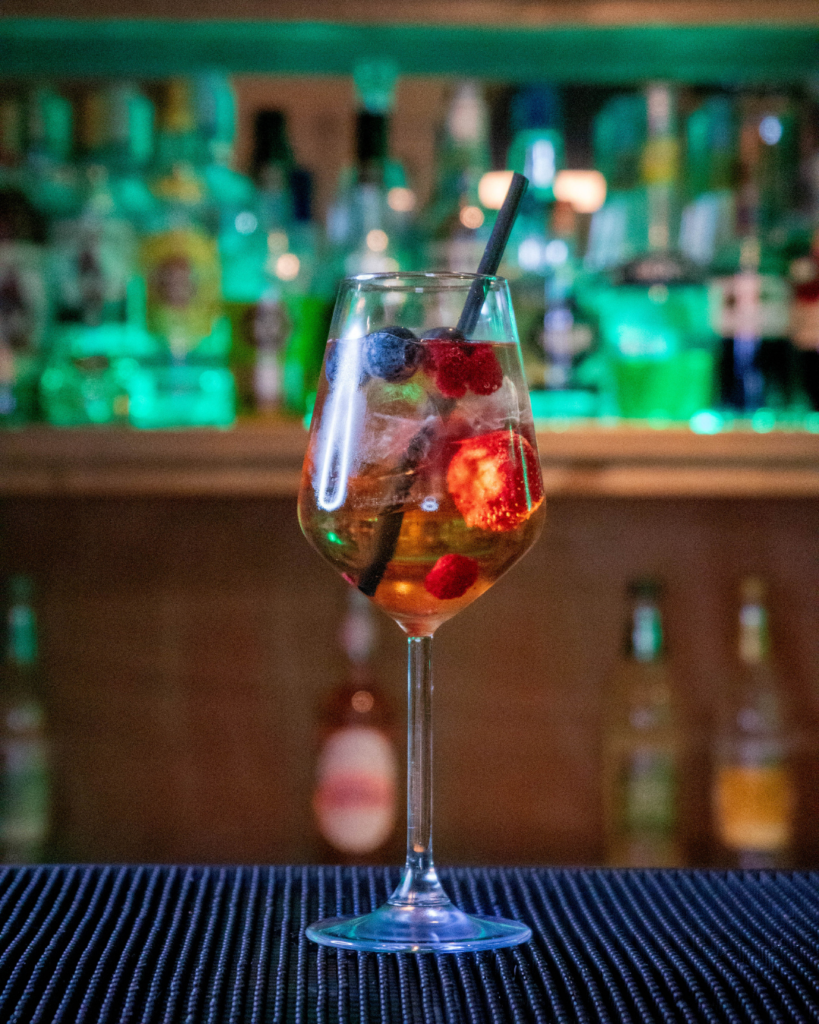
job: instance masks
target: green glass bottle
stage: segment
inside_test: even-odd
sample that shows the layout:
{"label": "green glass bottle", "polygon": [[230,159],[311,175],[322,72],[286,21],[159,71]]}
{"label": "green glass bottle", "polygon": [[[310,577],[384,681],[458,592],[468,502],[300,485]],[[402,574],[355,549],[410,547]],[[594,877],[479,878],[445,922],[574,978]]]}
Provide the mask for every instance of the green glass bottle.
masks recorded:
{"label": "green glass bottle", "polygon": [[712,406],[714,395],[715,336],[709,322],[708,291],[697,268],[680,253],[677,247],[679,216],[679,146],[675,91],[667,84],[653,84],[646,90],[647,133],[641,161],[642,195],[645,212],[645,231],[642,254],[610,271],[607,285],[596,290],[595,299],[602,337],[611,368],[616,406],[620,416],[661,421],[687,420]]}
{"label": "green glass bottle", "polygon": [[229,367],[230,328],[221,306],[221,270],[218,248],[218,212],[202,172],[206,148],[196,125],[193,82],[176,78],[167,83],[160,113],[157,158],[151,188],[157,200],[157,211],[149,217],[141,245],[141,264],[146,283],[147,327],[159,343],[159,356],[142,362],[130,399],[131,423],[141,427],[229,426],[235,418],[235,387]]}
{"label": "green glass bottle", "polygon": [[677,867],[684,861],[681,827],[681,782],[684,739],[676,698],[665,658],[659,584],[653,580],[638,580],[629,586],[630,603],[624,655],[616,670],[606,705],[603,777],[607,863],[623,867]]}
{"label": "green glass bottle", "polygon": [[44,216],[32,200],[24,162],[23,139],[23,105],[20,97],[12,93],[0,96],[0,425],[16,427],[38,417],[37,384],[41,368],[49,311],[48,294],[44,262],[44,245],[47,227]]}
{"label": "green glass bottle", "polygon": [[36,619],[32,604],[32,584],[27,577],[15,576],[9,582],[9,602],[7,607],[5,653],[0,692],[0,821],[0,847],[3,863],[28,863],[43,860],[48,838],[50,819],[50,778],[45,718],[36,678],[37,654],[37,634]]}
{"label": "green glass bottle", "polygon": [[152,357],[157,347],[145,327],[145,284],[139,267],[137,224],[152,206],[136,186],[134,161],[128,158],[132,130],[144,131],[144,124],[133,129],[127,118],[130,112],[142,109],[135,91],[125,103],[120,88],[90,90],[83,98],[80,126],[82,161],[80,167],[79,208],[74,216],[55,219],[50,232],[49,257],[54,308],[48,363],[41,378],[41,398],[47,419],[56,425],[128,423],[130,416],[130,389],[139,361]]}

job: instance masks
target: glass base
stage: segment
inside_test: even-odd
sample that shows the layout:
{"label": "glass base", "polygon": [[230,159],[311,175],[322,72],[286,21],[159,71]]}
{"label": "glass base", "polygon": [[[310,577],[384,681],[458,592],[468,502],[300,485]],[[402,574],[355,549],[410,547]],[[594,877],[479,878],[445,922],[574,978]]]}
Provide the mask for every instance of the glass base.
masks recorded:
{"label": "glass base", "polygon": [[465,952],[514,946],[529,941],[532,936],[531,930],[524,924],[506,919],[468,915],[449,903],[435,906],[401,905],[387,903],[370,913],[357,917],[327,919],[309,926],[306,930],[307,938],[322,945],[358,951],[391,952]]}

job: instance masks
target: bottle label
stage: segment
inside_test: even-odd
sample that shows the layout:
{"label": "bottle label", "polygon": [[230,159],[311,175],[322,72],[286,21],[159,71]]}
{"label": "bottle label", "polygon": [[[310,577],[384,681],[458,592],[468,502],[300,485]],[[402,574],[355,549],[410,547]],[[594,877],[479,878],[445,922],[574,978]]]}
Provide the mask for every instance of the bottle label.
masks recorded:
{"label": "bottle label", "polygon": [[40,348],[47,321],[47,295],[40,248],[31,242],[0,242],[0,350],[12,355],[34,355]]}
{"label": "bottle label", "polygon": [[56,316],[59,321],[97,326],[105,322],[122,322],[126,320],[128,286],[136,271],[136,237],[133,227],[126,221],[113,218],[95,221],[80,219],[60,222],[55,226],[52,253],[56,291]]}
{"label": "bottle label", "polygon": [[729,849],[772,853],[785,850],[791,841],[792,817],[794,794],[791,776],[786,766],[780,763],[758,765],[724,765],[718,771],[715,797],[718,834],[723,845]]}
{"label": "bottle label", "polygon": [[621,784],[622,804],[622,829],[630,834],[641,833],[669,836],[673,833],[676,824],[677,812],[676,802],[677,782],[674,756],[667,750],[645,747],[631,752],[622,766]]}
{"label": "bottle label", "polygon": [[0,839],[6,860],[35,858],[40,852],[40,848],[46,837],[48,824],[48,771],[45,744],[40,737],[9,737],[2,743],[3,769],[0,784]]}
{"label": "bottle label", "polygon": [[389,837],[395,824],[397,766],[393,747],[383,732],[374,728],[355,726],[339,730],[330,735],[319,758],[313,806],[320,833],[334,847],[344,853],[360,855],[377,850]]}
{"label": "bottle label", "polygon": [[716,279],[714,283],[715,295],[711,305],[714,330],[723,338],[775,339],[788,336],[790,323],[790,289],[787,280],[773,275],[762,275],[749,272],[744,272],[726,278]]}
{"label": "bottle label", "polygon": [[216,241],[191,226],[150,236],[143,244],[143,254],[147,283],[147,317],[149,330],[166,340],[174,357],[183,357],[198,347],[213,331],[220,313],[220,270]]}

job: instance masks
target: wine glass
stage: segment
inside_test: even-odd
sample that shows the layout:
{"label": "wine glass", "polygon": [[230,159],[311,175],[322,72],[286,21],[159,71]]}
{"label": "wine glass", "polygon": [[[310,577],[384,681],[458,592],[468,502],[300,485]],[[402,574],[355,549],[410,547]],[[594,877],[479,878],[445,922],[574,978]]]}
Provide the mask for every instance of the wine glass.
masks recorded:
{"label": "wine glass", "polygon": [[364,916],[324,920],[307,928],[307,937],[322,944],[357,950],[454,952],[515,945],[531,938],[530,929],[516,921],[467,915],[453,905],[439,882],[432,856],[431,642],[434,630],[486,591],[537,540],[544,516],[542,479],[518,339],[506,281],[499,277],[448,273],[391,274],[350,277],[341,284],[330,330],[302,476],[298,508],[300,525],[309,542],[350,582],[393,618],[408,636],[408,812],[406,865],[399,885],[386,904]]}

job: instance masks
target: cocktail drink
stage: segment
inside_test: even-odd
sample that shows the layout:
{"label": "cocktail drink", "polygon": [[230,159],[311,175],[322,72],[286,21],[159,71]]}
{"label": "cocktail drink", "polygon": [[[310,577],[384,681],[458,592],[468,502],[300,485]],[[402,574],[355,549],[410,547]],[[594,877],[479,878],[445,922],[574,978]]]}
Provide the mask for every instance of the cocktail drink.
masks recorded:
{"label": "cocktail drink", "polygon": [[[473,918],[454,907],[438,881],[431,855],[431,636],[440,625],[485,592],[537,540],[544,514],[542,481],[527,391],[506,282],[499,278],[452,274],[367,275],[345,280],[337,302],[313,419],[299,498],[299,521],[308,540],[344,577],[392,617],[409,636],[408,851],[403,880],[386,905],[363,917],[322,922],[307,930],[314,941],[356,949],[449,951],[513,945],[530,937],[526,926],[496,918]],[[456,327],[470,293],[477,313],[468,334]]]}

